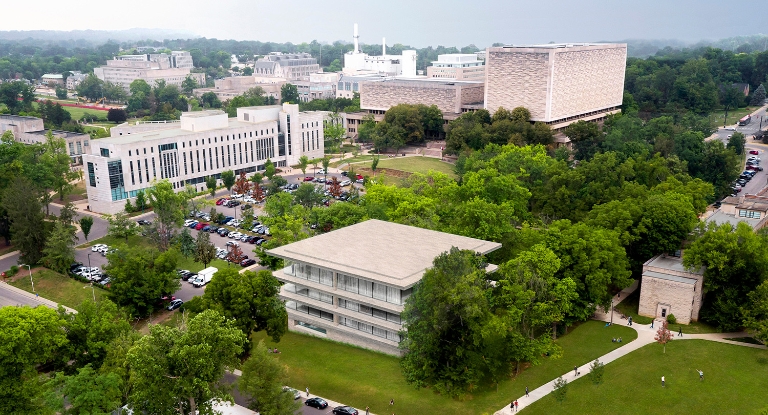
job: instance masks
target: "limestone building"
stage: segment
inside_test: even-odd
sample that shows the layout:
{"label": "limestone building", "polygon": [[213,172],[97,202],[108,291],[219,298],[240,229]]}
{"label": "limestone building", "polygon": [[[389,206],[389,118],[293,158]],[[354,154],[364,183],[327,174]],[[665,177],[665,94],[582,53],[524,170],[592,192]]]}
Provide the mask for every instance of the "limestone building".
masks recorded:
{"label": "limestone building", "polygon": [[66,131],[52,130],[45,130],[43,119],[35,117],[11,115],[0,115],[0,135],[9,129],[12,132],[16,141],[26,144],[45,143],[49,132],[55,137],[65,140],[67,153],[70,155],[72,165],[77,165],[82,163],[82,155],[88,152],[90,140],[90,135]]}
{"label": "limestone building", "polygon": [[270,78],[268,83],[263,77],[251,76],[233,76],[215,80],[213,88],[195,88],[193,94],[199,98],[204,94],[208,92],[213,92],[223,102],[244,94],[251,88],[259,87],[264,90],[264,96],[274,98],[276,102],[279,102],[281,97],[281,88],[287,81],[283,78]]}
{"label": "limestone building", "polygon": [[274,51],[253,63],[254,75],[278,78],[283,78],[289,81],[294,81],[309,77],[311,74],[320,72],[320,67],[316,59],[307,53],[286,54]]}
{"label": "limestone building", "polygon": [[[405,302],[427,269],[432,267],[434,258],[454,247],[486,254],[502,247],[499,243],[491,242],[377,220],[363,222],[270,250],[268,254],[284,259],[284,267],[274,272],[274,276],[283,283],[279,296],[286,301],[290,330],[306,333],[371,349],[394,355],[399,355],[400,332],[403,328],[401,318]],[[329,246],[355,246],[354,250],[336,250],[329,253]],[[495,270],[495,265],[488,265],[487,271]]]}
{"label": "limestone building", "polygon": [[444,54],[438,56],[438,60],[432,62],[431,66],[427,67],[427,77],[432,78],[453,79],[461,81],[465,80],[470,81],[476,81],[485,82],[485,70],[484,61],[479,59],[477,54]]}
{"label": "limestone building", "polygon": [[101,213],[113,214],[122,211],[126,199],[135,198],[139,190],[148,189],[155,180],[168,180],[178,192],[189,185],[200,191],[206,190],[205,181],[209,175],[219,179],[222,171],[231,170],[236,174],[244,173],[249,174],[264,170],[264,164],[269,158],[278,168],[296,164],[303,154],[311,159],[323,157],[324,152],[323,121],[328,113],[322,111],[300,112],[294,103],[270,106],[237,108],[237,118],[228,118],[224,111],[214,110],[183,113],[179,122],[146,122],[135,125],[122,125],[111,128],[111,137],[92,141],[88,154],[83,155],[88,199],[91,210]]}
{"label": "limestone building", "polygon": [[585,44],[550,44],[544,45],[492,47],[487,49],[485,63],[485,108],[493,114],[498,108],[503,107],[510,110],[516,107],[523,106],[531,112],[531,120],[543,122],[550,125],[552,129],[559,130],[578,120],[599,120],[610,114],[619,112],[623,98],[627,48],[626,44]]}
{"label": "limestone building", "polygon": [[649,317],[665,319],[670,314],[674,314],[677,321],[682,324],[688,324],[692,321],[697,321],[702,304],[703,292],[703,269],[696,272],[691,272],[683,267],[681,257],[667,254],[660,254],[649,260],[643,266],[643,270],[638,314]]}
{"label": "limestone building", "polygon": [[163,80],[168,84],[180,87],[182,83],[188,76],[193,78],[200,85],[205,85],[205,73],[192,73],[193,63],[190,53],[185,51],[174,51],[169,55],[164,53],[160,54],[124,55],[117,56],[112,60],[107,61],[106,65],[94,69],[94,73],[100,80],[121,85],[128,93],[130,84],[135,80],[141,79],[153,86],[157,81]]}
{"label": "limestone building", "polygon": [[436,105],[444,114],[459,114],[470,109],[482,108],[483,102],[484,87],[482,82],[458,81],[445,80],[433,78],[407,79],[396,79],[390,78],[363,82],[361,85],[360,100],[361,109],[384,112],[393,106],[400,104],[413,104]]}

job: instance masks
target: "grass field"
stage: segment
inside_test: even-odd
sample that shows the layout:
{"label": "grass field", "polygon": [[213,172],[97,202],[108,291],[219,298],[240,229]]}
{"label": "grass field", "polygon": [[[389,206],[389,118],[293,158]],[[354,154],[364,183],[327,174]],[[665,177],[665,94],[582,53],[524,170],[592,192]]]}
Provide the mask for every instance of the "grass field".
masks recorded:
{"label": "grass field", "polygon": [[[501,382],[497,388],[491,386],[460,401],[439,395],[428,389],[418,390],[406,383],[401,372],[398,358],[350,346],[292,332],[287,333],[278,344],[271,342],[263,332],[254,335],[255,342],[264,339],[268,347],[278,347],[282,353],[276,357],[289,367],[289,385],[301,390],[308,386],[313,393],[360,408],[370,407],[373,413],[395,412],[399,415],[449,414],[491,414],[505,405],[512,399],[523,395],[526,386],[532,389],[551,380],[568,371],[575,365],[582,365],[618,347],[610,338],[622,336],[626,343],[636,338],[636,331],[620,326],[605,327],[603,322],[591,321],[579,325],[557,341],[564,349],[563,357],[556,359],[545,359],[541,365],[528,368],[515,378]],[[388,401],[393,398],[397,404],[395,410],[388,409]]]}
{"label": "grass field", "polygon": [[[87,299],[93,299],[94,292],[98,301],[106,295],[106,291],[97,285],[94,285],[95,289],[92,291],[90,284],[73,279],[66,276],[50,270],[42,269],[33,273],[32,277],[34,281],[35,292],[39,294],[40,296],[71,308],[77,309],[81,303]],[[26,291],[32,292],[30,281],[25,267],[19,271],[23,277],[9,284]]]}
{"label": "grass field", "polygon": [[[616,306],[620,312],[628,316],[632,316],[633,323],[650,325],[652,318],[638,315],[638,310],[640,293],[640,289],[638,289]],[[718,333],[723,331],[715,327],[702,322],[692,322],[688,325],[682,324],[669,324],[669,330],[677,332],[682,325],[684,333],[694,334],[705,333]],[[619,316],[614,316],[614,322],[617,324],[626,324],[626,320],[621,320]]]}
{"label": "grass field", "polygon": [[[728,115],[726,125],[733,125],[737,123],[742,117],[755,111],[758,107],[749,106],[749,107],[734,109],[728,111]],[[724,110],[713,111],[709,116],[710,124],[715,128],[722,127],[724,119]]]}
{"label": "grass field", "polygon": [[333,162],[328,165],[332,167],[336,168],[342,165],[345,165],[349,163],[353,163],[363,161],[368,161],[373,159],[373,155],[360,155],[356,157],[352,157],[350,153],[350,157],[346,157],[342,160]]}
{"label": "grass field", "polygon": [[[524,410],[526,414],[708,414],[752,414],[768,406],[768,376],[768,351],[701,340],[685,340],[668,343],[665,354],[659,344],[648,345],[605,366],[604,384],[595,387],[586,376],[568,385],[565,401],[559,404],[551,393]],[[697,369],[704,371],[704,380],[700,382]],[[666,386],[661,388],[661,376],[665,376]]]}
{"label": "grass field", "polygon": [[[428,157],[413,156],[415,157],[381,158],[376,169],[390,169],[397,170],[409,173],[426,173],[431,170],[437,171],[445,174],[452,178],[456,178],[453,165],[434,158]],[[357,169],[362,168],[370,168],[371,162],[366,161],[356,163],[351,166]],[[345,165],[345,169],[349,168]],[[381,173],[377,172],[377,176]]]}
{"label": "grass field", "polygon": [[[81,181],[76,182],[70,192],[66,194],[65,201],[72,201],[83,200],[87,199],[87,193],[84,180],[79,180]],[[57,192],[53,197],[53,201],[60,202],[60,196]]]}
{"label": "grass field", "polygon": [[[86,114],[92,115],[94,119],[98,119],[106,121],[107,117],[107,111],[92,110],[76,107],[62,106],[69,113],[74,121],[80,120],[83,115]],[[37,103],[33,103],[33,105],[37,106]]]}

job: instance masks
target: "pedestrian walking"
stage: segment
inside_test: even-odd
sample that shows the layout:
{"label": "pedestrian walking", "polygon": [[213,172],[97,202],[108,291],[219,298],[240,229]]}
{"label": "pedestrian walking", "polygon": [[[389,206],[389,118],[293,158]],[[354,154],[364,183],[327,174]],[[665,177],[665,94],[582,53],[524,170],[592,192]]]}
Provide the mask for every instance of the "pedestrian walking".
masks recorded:
{"label": "pedestrian walking", "polygon": [[511,401],[510,405],[510,409],[513,410],[515,406],[514,403],[515,405],[515,401]]}
{"label": "pedestrian walking", "polygon": [[577,376],[578,375],[577,366],[574,366],[574,376]]}
{"label": "pedestrian walking", "polygon": [[309,387],[306,387],[306,396],[309,397]]}
{"label": "pedestrian walking", "polygon": [[663,375],[661,378],[662,387],[665,387],[665,378]]}
{"label": "pedestrian walking", "polygon": [[526,397],[529,397],[529,390],[527,386],[525,388],[525,393]]}
{"label": "pedestrian walking", "polygon": [[391,399],[389,405],[392,406],[394,405],[394,399]]}
{"label": "pedestrian walking", "polygon": [[518,410],[519,404],[517,400],[515,400],[514,403],[515,408],[515,412],[519,411]]}
{"label": "pedestrian walking", "polygon": [[682,327],[681,325],[679,328],[678,336],[679,335],[681,337],[683,336]]}
{"label": "pedestrian walking", "polygon": [[703,371],[699,370],[697,370],[699,374],[700,378],[700,381],[703,381],[703,375],[704,377]]}
{"label": "pedestrian walking", "polygon": [[365,409],[365,414],[368,415],[369,415],[369,408],[367,405]]}
{"label": "pedestrian walking", "polygon": [[630,315],[628,318],[628,324],[631,328],[632,324],[632,318]]}
{"label": "pedestrian walking", "polygon": [[654,328],[654,324],[655,320],[652,320],[652,322],[650,328],[654,329],[652,328]]}

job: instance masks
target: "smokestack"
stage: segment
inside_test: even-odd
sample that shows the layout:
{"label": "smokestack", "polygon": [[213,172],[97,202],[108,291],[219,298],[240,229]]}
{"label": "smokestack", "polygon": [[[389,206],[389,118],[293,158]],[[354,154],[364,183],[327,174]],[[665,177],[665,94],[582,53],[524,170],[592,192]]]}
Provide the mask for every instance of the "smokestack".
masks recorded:
{"label": "smokestack", "polygon": [[383,56],[386,55],[386,40],[384,36],[382,39],[382,54]]}
{"label": "smokestack", "polygon": [[354,52],[352,53],[359,53],[358,38],[359,40],[358,29],[358,25],[356,22],[354,25],[354,31],[353,35],[354,43]]}

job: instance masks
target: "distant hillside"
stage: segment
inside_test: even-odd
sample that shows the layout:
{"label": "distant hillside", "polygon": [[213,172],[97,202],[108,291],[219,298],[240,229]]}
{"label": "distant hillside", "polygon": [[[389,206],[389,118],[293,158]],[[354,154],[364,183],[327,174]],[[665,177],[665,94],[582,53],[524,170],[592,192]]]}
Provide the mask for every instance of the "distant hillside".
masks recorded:
{"label": "distant hillside", "polygon": [[628,47],[628,55],[632,57],[645,58],[656,54],[657,52],[668,48],[673,50],[690,49],[695,49],[703,47],[710,47],[737,52],[743,52],[747,53],[751,52],[768,50],[768,35],[756,34],[757,35],[741,36],[717,40],[704,40],[693,43],[688,43],[673,39],[661,40],[637,39],[618,40],[611,42],[623,43],[627,43]]}
{"label": "distant hillside", "polygon": [[77,42],[79,44],[86,43],[92,45],[99,45],[105,43],[110,40],[118,42],[124,42],[144,40],[153,40],[162,41],[166,39],[185,39],[198,38],[199,36],[193,33],[189,32],[159,29],[131,28],[133,29],[108,31],[104,30],[84,30],[62,31],[41,30],[19,31],[0,31],[0,40],[15,41],[35,40],[47,43]]}

